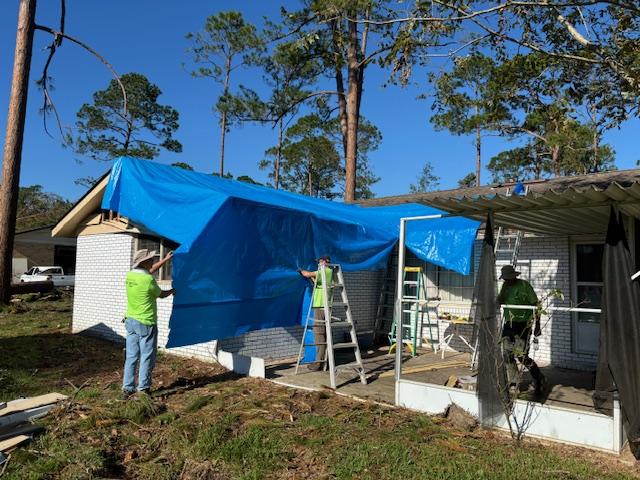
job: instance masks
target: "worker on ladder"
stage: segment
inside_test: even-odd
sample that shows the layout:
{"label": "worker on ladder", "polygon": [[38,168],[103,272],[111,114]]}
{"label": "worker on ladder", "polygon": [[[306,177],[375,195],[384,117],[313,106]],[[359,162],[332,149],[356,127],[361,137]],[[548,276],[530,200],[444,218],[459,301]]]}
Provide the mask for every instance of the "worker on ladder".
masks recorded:
{"label": "worker on ladder", "polygon": [[[326,346],[327,344],[325,320],[331,319],[325,319],[324,302],[324,291],[322,283],[322,276],[320,271],[310,271],[299,269],[298,272],[304,277],[314,281],[314,286],[312,298],[313,318],[314,319],[313,328],[314,337],[316,345],[316,361],[308,366],[308,369],[318,371],[323,369],[326,358]],[[328,266],[331,262],[330,255],[324,255],[316,260],[320,268],[324,269],[329,301],[332,297],[331,286],[333,282],[333,270]]]}

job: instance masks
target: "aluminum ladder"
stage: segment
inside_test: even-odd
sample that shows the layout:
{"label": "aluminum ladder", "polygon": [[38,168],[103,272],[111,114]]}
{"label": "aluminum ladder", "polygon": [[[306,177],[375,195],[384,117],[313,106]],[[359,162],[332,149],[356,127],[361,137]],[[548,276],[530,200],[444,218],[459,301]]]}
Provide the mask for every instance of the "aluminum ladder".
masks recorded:
{"label": "aluminum ladder", "polygon": [[[305,323],[302,340],[296,365],[295,374],[297,374],[301,362],[304,356],[304,347],[326,345],[326,350],[323,363],[328,365],[331,389],[336,389],[336,379],[341,370],[354,370],[360,378],[361,383],[366,385],[367,381],[363,364],[355,327],[344,282],[344,277],[340,265],[334,264],[325,266],[332,269],[334,273],[334,281],[331,286],[327,286],[325,268],[319,264],[314,285],[315,290],[318,274],[321,275],[324,303],[323,307],[326,319],[322,321],[315,320],[316,323],[324,323],[326,331],[326,343],[317,343],[315,339],[313,343],[306,343],[307,333],[314,325],[312,302],[311,300]],[[346,364],[336,365],[335,358],[335,352],[341,350],[353,350],[355,360]],[[333,338],[333,328],[348,327],[350,341],[334,343]],[[338,291],[340,295],[339,301],[334,301],[334,296]]]}
{"label": "aluminum ladder", "polygon": [[[378,343],[382,338],[386,342],[391,327],[388,323],[393,323],[393,316],[394,312],[396,291],[395,286],[395,277],[391,276],[394,269],[392,263],[392,256],[391,254],[385,270],[376,313],[376,318],[374,328],[374,345],[378,345]],[[390,322],[386,321],[390,316]]]}
{"label": "aluminum ladder", "polygon": [[[523,237],[523,232],[517,229],[516,233],[508,233],[501,225],[498,229],[495,239],[494,248],[494,253],[497,264],[510,264],[515,268],[517,263],[518,258]],[[511,189],[508,189],[506,193],[507,197],[514,195]],[[527,184],[522,195],[528,195],[528,186]]]}
{"label": "aluminum ladder", "polygon": [[509,233],[505,233],[505,229],[503,227],[499,227],[496,237],[494,247],[494,252],[496,259],[496,263],[505,263],[505,260],[515,268],[517,263],[519,253],[522,241],[523,235],[522,231],[518,230],[515,234]]}

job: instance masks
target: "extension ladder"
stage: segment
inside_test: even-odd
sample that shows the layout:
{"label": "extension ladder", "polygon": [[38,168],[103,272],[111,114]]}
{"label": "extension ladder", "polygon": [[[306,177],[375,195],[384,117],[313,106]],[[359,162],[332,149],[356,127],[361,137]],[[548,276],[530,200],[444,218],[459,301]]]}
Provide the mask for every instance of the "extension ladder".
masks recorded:
{"label": "extension ladder", "polygon": [[[519,230],[514,234],[505,233],[505,229],[499,226],[494,245],[494,253],[496,257],[496,263],[505,263],[505,257],[508,264],[512,265],[515,269],[517,262],[522,241],[523,235],[522,231]],[[502,262],[497,258],[502,257]]]}
{"label": "extension ladder", "polygon": [[[398,315],[400,319],[401,336],[404,344],[408,347],[412,356],[417,354],[418,338],[425,326],[429,329],[429,341],[434,352],[438,349],[440,341],[439,336],[439,327],[437,315],[433,315],[434,322],[430,312],[430,301],[435,299],[427,299],[426,284],[423,267],[404,267],[402,290],[402,302],[399,313],[395,315],[389,338],[390,345],[389,353],[393,353],[396,347],[396,330],[398,326]],[[405,315],[409,315],[409,323],[404,321]],[[411,304],[410,308],[405,308],[406,303]],[[408,275],[416,275],[408,279]]]}
{"label": "extension ladder", "polygon": [[[374,344],[378,346],[378,340],[383,339],[386,341],[389,334],[390,327],[389,323],[392,323],[393,319],[396,292],[395,285],[395,279],[391,276],[394,269],[392,263],[392,259],[395,255],[390,255],[384,273],[382,289],[381,288],[376,314],[376,319],[374,327]],[[391,322],[386,322],[390,316]]]}
{"label": "extension ladder", "polygon": [[[336,378],[341,370],[354,370],[359,376],[362,383],[367,384],[365,373],[358,341],[345,286],[343,274],[340,265],[333,264],[324,266],[319,265],[314,282],[313,291],[315,291],[318,275],[320,275],[324,301],[324,320],[313,320],[313,301],[311,301],[305,323],[302,340],[296,365],[295,374],[297,374],[301,362],[304,356],[304,347],[326,345],[325,356],[323,360],[324,365],[328,364],[331,388],[336,389]],[[326,331],[326,343],[318,343],[316,339],[311,343],[307,343],[307,332],[313,328],[314,322],[324,324]],[[335,365],[335,352],[339,350],[353,350],[355,360],[345,364]],[[333,343],[333,329],[338,327],[348,327],[350,341],[341,343]],[[336,279],[331,286],[327,286],[325,268],[332,268]],[[336,291],[340,293],[339,301],[334,301],[334,295]]]}
{"label": "extension ladder", "polygon": [[[522,241],[523,237],[523,233],[520,229],[514,233],[506,233],[506,231],[503,227],[499,227],[495,240],[494,247],[494,253],[497,264],[510,264],[515,268],[516,266]],[[506,193],[506,196],[512,196],[513,192],[509,188]],[[528,185],[525,187],[523,195],[528,194]]]}

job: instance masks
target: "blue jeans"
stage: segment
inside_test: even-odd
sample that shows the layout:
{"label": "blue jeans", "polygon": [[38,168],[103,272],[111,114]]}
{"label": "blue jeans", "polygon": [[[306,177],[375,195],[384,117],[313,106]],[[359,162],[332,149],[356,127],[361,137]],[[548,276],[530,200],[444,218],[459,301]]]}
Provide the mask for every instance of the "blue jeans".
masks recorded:
{"label": "blue jeans", "polygon": [[135,375],[136,367],[139,361],[138,383],[137,387],[138,391],[151,389],[151,382],[152,372],[155,365],[157,346],[157,326],[148,326],[143,324],[132,318],[127,318],[125,322],[125,326],[127,334],[126,339],[126,357],[124,367],[123,390],[131,392],[135,391]]}

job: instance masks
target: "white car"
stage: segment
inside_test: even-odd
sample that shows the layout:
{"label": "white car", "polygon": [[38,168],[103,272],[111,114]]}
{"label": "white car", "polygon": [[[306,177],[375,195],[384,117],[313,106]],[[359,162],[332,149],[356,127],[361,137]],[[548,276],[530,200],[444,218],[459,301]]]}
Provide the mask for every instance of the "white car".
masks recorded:
{"label": "white car", "polygon": [[75,275],[65,275],[63,268],[58,266],[35,266],[28,270],[28,271],[21,275],[20,280],[22,283],[33,282],[52,281],[55,287],[73,287],[75,283]]}

